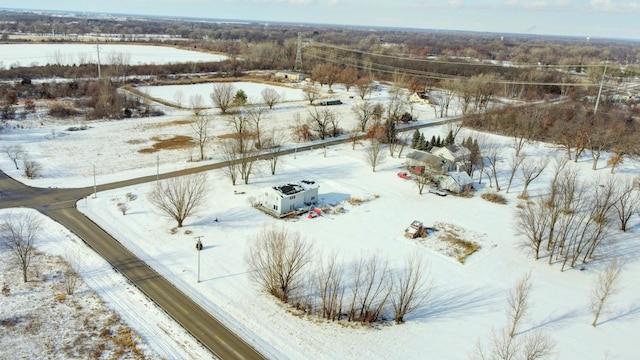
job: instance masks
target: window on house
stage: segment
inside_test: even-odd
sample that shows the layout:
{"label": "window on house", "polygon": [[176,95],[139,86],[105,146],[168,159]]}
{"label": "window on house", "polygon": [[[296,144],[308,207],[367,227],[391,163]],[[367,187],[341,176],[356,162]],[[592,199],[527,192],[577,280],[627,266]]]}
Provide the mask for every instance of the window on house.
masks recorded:
{"label": "window on house", "polygon": [[273,205],[274,210],[278,211],[276,210],[278,210],[278,206],[277,205]]}

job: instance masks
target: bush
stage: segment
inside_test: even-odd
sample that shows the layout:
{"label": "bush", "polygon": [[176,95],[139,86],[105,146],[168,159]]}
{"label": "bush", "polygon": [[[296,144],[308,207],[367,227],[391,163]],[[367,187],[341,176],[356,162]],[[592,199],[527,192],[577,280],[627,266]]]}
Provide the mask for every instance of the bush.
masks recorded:
{"label": "bush", "polygon": [[481,195],[482,198],[488,201],[495,203],[502,204],[506,204],[507,202],[505,198],[501,195],[493,192],[489,193],[485,193]]}
{"label": "bush", "polygon": [[40,173],[41,167],[39,163],[37,162],[38,161],[25,159],[23,162],[24,172],[24,174],[27,178],[32,179],[36,178]]}
{"label": "bush", "polygon": [[57,102],[50,106],[50,108],[48,114],[55,117],[62,118],[66,118],[74,116],[76,116],[78,112],[75,109],[68,105],[61,103]]}

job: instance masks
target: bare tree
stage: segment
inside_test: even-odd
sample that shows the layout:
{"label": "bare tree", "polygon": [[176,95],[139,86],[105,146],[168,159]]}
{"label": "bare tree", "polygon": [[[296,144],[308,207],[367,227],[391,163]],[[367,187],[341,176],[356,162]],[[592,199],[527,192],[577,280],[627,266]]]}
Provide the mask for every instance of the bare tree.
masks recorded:
{"label": "bare tree", "polygon": [[195,139],[200,152],[200,158],[201,162],[205,158],[204,151],[207,143],[209,139],[209,131],[211,118],[205,113],[201,112],[195,112],[192,118],[191,127],[194,134]]}
{"label": "bare tree", "polygon": [[626,180],[619,182],[617,201],[612,204],[616,212],[617,217],[620,223],[620,231],[626,232],[627,228],[627,224],[633,214],[637,213],[640,208],[640,193],[635,188],[635,181],[627,178]]}
{"label": "bare tree", "polygon": [[553,353],[556,343],[548,334],[540,331],[535,331],[525,337],[523,346],[522,347],[522,357],[526,360],[536,360],[550,357]]}
{"label": "bare tree", "polygon": [[67,253],[65,257],[66,262],[63,274],[62,285],[67,295],[72,295],[74,293],[79,281],[79,277],[76,271],[78,264],[78,260],[76,255]]}
{"label": "bare tree", "polygon": [[321,313],[322,318],[334,321],[340,320],[342,315],[342,311],[345,287],[343,283],[344,269],[342,265],[337,263],[337,254],[333,253],[326,261],[320,260],[320,266],[317,273],[317,285],[322,308]]}
{"label": "bare tree", "polygon": [[267,109],[265,106],[259,105],[255,105],[253,106],[249,106],[248,109],[247,114],[250,121],[253,125],[255,136],[255,144],[257,149],[262,149],[261,121],[265,118],[263,116]]}
{"label": "bare tree", "polygon": [[508,302],[507,313],[510,325],[509,332],[509,337],[514,337],[519,325],[521,321],[527,314],[529,306],[529,298],[532,288],[531,277],[531,273],[527,273],[517,281],[515,288],[510,291],[508,297]]}
{"label": "bare tree", "polygon": [[209,95],[215,107],[219,108],[224,115],[232,105],[234,100],[234,97],[236,93],[235,87],[230,83],[215,83],[213,87],[213,92]]}
{"label": "bare tree", "polygon": [[491,171],[491,176],[494,180],[496,191],[498,192],[501,190],[498,179],[498,172],[497,165],[498,167],[498,162],[502,160],[502,153],[503,149],[501,144],[492,143],[487,145],[483,151],[483,153]]}
{"label": "bare tree", "polygon": [[41,232],[41,221],[33,214],[25,214],[14,216],[10,213],[0,226],[1,246],[12,254],[18,265],[22,271],[23,277],[23,282],[28,282],[28,271],[32,258],[34,254],[35,244]]}
{"label": "bare tree", "polygon": [[372,171],[375,172],[376,170],[376,166],[382,164],[385,159],[385,154],[379,141],[372,137],[370,144],[365,150],[365,158],[368,164],[372,167]]}
{"label": "bare tree", "polygon": [[533,248],[535,256],[535,260],[539,260],[541,245],[549,227],[550,216],[549,215],[551,211],[545,202],[541,201],[537,202],[527,202],[516,209],[516,225],[517,233],[526,237],[527,239],[527,244]]}
{"label": "bare tree", "polygon": [[412,178],[414,182],[418,188],[419,194],[422,195],[423,193],[424,188],[431,183],[433,179],[431,175],[425,172],[426,173],[419,174],[415,174]]}
{"label": "bare tree", "polygon": [[406,315],[411,313],[423,305],[431,292],[433,284],[426,271],[423,258],[411,253],[406,259],[404,268],[394,276],[394,283],[390,301],[394,310],[394,319],[397,324],[404,323]]}
{"label": "bare tree", "polygon": [[[439,117],[448,117],[451,103],[454,98],[456,94],[456,85],[454,79],[444,79],[440,84],[441,91],[440,93],[439,100],[436,104],[440,106],[440,112]],[[433,106],[435,112],[435,104],[431,104]]]}
{"label": "bare tree", "polygon": [[513,180],[517,171],[522,164],[525,158],[525,156],[519,156],[514,153],[512,153],[512,155],[510,159],[510,174],[506,191],[506,193],[509,193],[512,183]]}
{"label": "bare tree", "polygon": [[171,178],[161,181],[149,194],[149,200],[159,211],[168,217],[175,220],[178,227],[182,227],[184,221],[187,217],[196,213],[199,207],[203,202],[206,189],[206,180],[207,178],[205,173],[197,173],[189,175]]}
{"label": "bare tree", "polygon": [[256,282],[266,291],[286,303],[291,295],[301,283],[304,276],[303,271],[311,261],[313,248],[312,243],[303,238],[299,232],[291,231],[283,227],[272,226],[263,228],[260,233],[254,236],[245,255],[245,261],[249,267],[252,280]]}
{"label": "bare tree", "polygon": [[591,325],[596,328],[598,319],[605,308],[606,303],[609,301],[610,297],[616,295],[621,289],[619,282],[623,266],[623,262],[615,258],[614,258],[603,271],[598,276],[592,287],[591,300],[591,309],[594,316],[594,319]]}
{"label": "bare tree", "polygon": [[361,78],[356,82],[356,86],[359,97],[363,100],[368,96],[370,95],[373,89],[373,86],[370,78]]}
{"label": "bare tree", "polygon": [[320,139],[324,140],[329,133],[329,129],[331,124],[332,118],[337,115],[332,111],[327,108],[320,110],[316,107],[314,107],[313,110],[308,110],[307,121],[310,125],[309,125],[317,134]]}
{"label": "bare tree", "polygon": [[19,169],[18,162],[18,160],[22,159],[26,154],[26,153],[22,145],[16,144],[12,145],[10,145],[6,147],[5,146],[5,151],[9,158],[11,159],[15,166],[17,171]]}
{"label": "bare tree", "polygon": [[284,131],[274,129],[264,142],[263,147],[268,155],[269,153],[267,160],[269,163],[270,170],[272,175],[275,175],[280,154],[280,151],[286,140],[286,135]]}
{"label": "bare tree", "polygon": [[271,109],[279,102],[280,102],[282,98],[278,92],[274,89],[270,87],[265,87],[261,92],[261,96],[264,103],[266,105]]}
{"label": "bare tree", "polygon": [[239,156],[236,149],[236,142],[232,139],[223,139],[221,141],[220,148],[222,152],[222,159],[225,166],[223,170],[232,183],[232,185],[236,185],[237,179],[240,173]]}
{"label": "bare tree", "polygon": [[310,84],[306,84],[302,89],[304,98],[305,100],[309,101],[309,104],[312,105],[314,101],[318,99],[320,97],[320,93],[319,89],[315,86]]}
{"label": "bare tree", "polygon": [[121,215],[126,215],[127,211],[131,208],[126,200],[124,201],[118,202],[117,205],[118,210],[123,214]]}
{"label": "bare tree", "polygon": [[358,104],[352,106],[351,109],[356,116],[358,120],[359,130],[363,132],[367,131],[367,125],[373,116],[373,104],[370,102],[365,100],[365,101]]}
{"label": "bare tree", "polygon": [[388,284],[388,261],[383,261],[376,255],[372,255],[369,259],[365,260],[363,256],[355,263],[354,272],[355,277],[352,288],[351,306],[348,310],[347,317],[348,321],[358,321],[364,323],[369,323],[377,321],[382,315],[382,311],[386,303],[392,287]]}
{"label": "bare tree", "polygon": [[542,157],[538,157],[534,159],[527,157],[527,159],[522,162],[520,168],[523,178],[524,185],[521,193],[519,197],[524,199],[528,198],[527,190],[530,183],[534,181],[543,172],[546,167],[548,163],[548,159]]}

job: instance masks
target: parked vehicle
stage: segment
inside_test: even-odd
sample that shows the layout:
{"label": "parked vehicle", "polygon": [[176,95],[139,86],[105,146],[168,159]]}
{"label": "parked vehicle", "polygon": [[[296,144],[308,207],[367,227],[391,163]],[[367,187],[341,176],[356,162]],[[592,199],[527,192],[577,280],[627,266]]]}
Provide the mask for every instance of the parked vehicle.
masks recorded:
{"label": "parked vehicle", "polygon": [[440,196],[447,196],[447,192],[440,190],[434,189],[430,189],[429,192],[430,193]]}

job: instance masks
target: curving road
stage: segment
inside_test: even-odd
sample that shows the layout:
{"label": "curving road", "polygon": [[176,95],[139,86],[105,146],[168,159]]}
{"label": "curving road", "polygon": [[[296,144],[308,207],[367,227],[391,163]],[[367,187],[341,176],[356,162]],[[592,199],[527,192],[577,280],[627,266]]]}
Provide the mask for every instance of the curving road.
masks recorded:
{"label": "curving road", "polygon": [[[93,193],[93,187],[69,189],[33,188],[16,181],[0,170],[0,209],[20,207],[33,208],[50,217],[66,227],[80,238],[128,279],[149,298],[188,331],[216,356],[222,359],[264,359],[265,357],[246,341],[237,336],[205,310],[127,249],[121,243],[76,209],[75,202]],[[102,191],[149,182],[156,181],[156,175],[99,185],[97,191]],[[158,178],[163,179],[216,169],[224,167],[225,163],[217,163],[183,170],[161,174]],[[295,151],[301,152],[322,146],[329,146],[352,141],[351,139],[341,139],[324,142],[320,145],[310,145],[280,151],[279,155],[291,154]],[[408,131],[423,127],[436,126],[459,119],[449,119],[436,122],[405,127],[398,131]],[[263,159],[270,155],[259,155],[257,159]]]}

